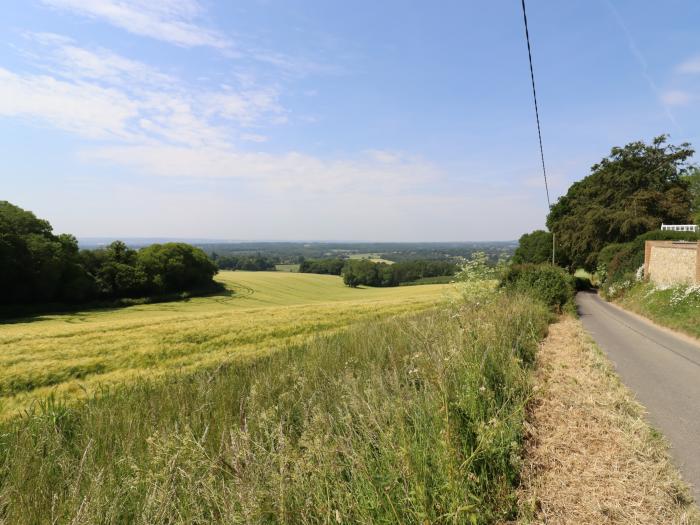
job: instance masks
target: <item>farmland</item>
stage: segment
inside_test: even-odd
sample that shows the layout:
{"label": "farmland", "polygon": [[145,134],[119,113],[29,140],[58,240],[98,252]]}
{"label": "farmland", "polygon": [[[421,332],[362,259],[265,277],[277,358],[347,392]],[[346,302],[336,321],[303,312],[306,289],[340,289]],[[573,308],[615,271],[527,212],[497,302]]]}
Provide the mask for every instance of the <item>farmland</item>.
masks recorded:
{"label": "farmland", "polygon": [[337,330],[359,321],[394,315],[430,307],[445,298],[450,288],[439,285],[386,289],[346,288],[338,277],[280,272],[221,272],[217,279],[226,285],[226,293],[177,302],[142,305],[119,309],[94,310],[56,315],[47,315],[0,326],[0,415],[7,417],[52,394],[62,398],[83,397],[102,385],[122,384],[140,378],[153,378],[175,373],[189,373],[200,369],[213,368],[234,360],[249,360],[306,339],[312,335]]}
{"label": "farmland", "polygon": [[[525,296],[499,294],[482,305],[456,304],[378,320],[372,319],[314,337],[251,361],[235,360],[217,370],[168,375],[161,381],[137,380],[70,406],[51,401],[42,404],[36,412],[0,423],[0,522],[9,523],[354,523],[490,523],[513,519],[526,400],[530,397],[529,371],[549,317],[543,305]],[[384,312],[429,304],[441,296],[442,288],[408,287],[426,295],[396,304],[398,296],[367,302],[376,290],[361,290],[365,305],[375,304]],[[274,322],[273,307],[257,323]],[[199,323],[201,337],[211,333],[208,323]],[[181,316],[182,332],[193,336],[192,329]],[[167,329],[178,334],[175,321]],[[247,310],[233,311],[230,320]]]}

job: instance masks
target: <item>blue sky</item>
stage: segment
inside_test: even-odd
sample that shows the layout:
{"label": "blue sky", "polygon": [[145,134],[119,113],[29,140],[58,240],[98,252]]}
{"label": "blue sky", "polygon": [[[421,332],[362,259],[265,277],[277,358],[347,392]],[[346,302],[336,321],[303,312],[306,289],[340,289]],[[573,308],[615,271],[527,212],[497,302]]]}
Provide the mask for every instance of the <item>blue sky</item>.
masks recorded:
{"label": "blue sky", "polygon": [[[57,230],[82,236],[185,237],[257,240],[363,240],[390,241],[508,240],[543,225],[546,210],[519,2],[428,1],[162,0],[12,0],[4,3],[0,29],[0,111],[1,197],[49,219]],[[693,1],[530,0],[528,8],[546,158],[553,196],[561,195],[613,146],[670,132],[673,142],[700,143],[700,3]]]}

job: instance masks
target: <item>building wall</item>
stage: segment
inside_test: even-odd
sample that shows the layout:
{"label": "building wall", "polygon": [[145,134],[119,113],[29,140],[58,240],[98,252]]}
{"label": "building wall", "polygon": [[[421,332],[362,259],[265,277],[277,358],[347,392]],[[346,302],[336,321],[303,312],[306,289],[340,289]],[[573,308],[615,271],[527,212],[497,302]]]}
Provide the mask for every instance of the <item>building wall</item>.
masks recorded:
{"label": "building wall", "polygon": [[645,248],[645,274],[656,286],[671,286],[681,284],[687,284],[700,283],[700,243],[680,243],[669,241],[647,241]]}

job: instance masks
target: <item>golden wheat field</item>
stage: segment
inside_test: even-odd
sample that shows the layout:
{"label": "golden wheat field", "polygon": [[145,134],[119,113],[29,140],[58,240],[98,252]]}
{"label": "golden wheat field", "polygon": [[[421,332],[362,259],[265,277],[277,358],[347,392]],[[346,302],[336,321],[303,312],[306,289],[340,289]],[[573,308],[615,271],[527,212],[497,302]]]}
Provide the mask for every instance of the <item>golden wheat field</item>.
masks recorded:
{"label": "golden wheat field", "polygon": [[150,377],[216,366],[234,359],[249,359],[302,340],[312,335],[341,328],[361,320],[403,313],[429,307],[446,298],[450,291],[447,285],[431,285],[389,288],[347,288],[337,276],[277,272],[220,272],[217,279],[226,285],[227,293],[175,302],[42,316],[9,324],[0,324],[0,417],[7,417],[54,393],[58,397],[76,398],[100,386],[123,383],[139,377]]}

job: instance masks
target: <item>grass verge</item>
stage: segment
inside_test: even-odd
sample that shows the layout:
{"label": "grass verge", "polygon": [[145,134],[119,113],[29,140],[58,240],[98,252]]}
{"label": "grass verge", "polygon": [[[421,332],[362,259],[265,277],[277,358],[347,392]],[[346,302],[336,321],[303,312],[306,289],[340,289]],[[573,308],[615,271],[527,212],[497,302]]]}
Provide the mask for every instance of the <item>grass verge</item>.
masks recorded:
{"label": "grass verge", "polygon": [[487,523],[512,518],[517,507],[514,491],[521,468],[520,458],[526,402],[530,395],[530,372],[538,344],[546,332],[549,315],[544,307],[521,295],[499,294],[485,305],[435,309],[399,318],[357,325],[343,332],[313,339],[244,364],[239,363],[211,372],[138,382],[93,397],[77,407],[48,401],[33,413],[0,425],[0,523],[49,523]]}
{"label": "grass verge", "polygon": [[686,286],[681,286],[664,290],[656,289],[651,283],[644,282],[633,285],[617,302],[623,307],[646,317],[663,326],[680,331],[693,337],[700,338],[700,289]]}
{"label": "grass verge", "polygon": [[564,316],[560,322],[551,326],[549,335],[539,352],[535,386],[535,394],[529,419],[525,466],[520,494],[521,508],[520,523],[603,524],[696,524],[700,519],[686,486],[671,463],[666,442],[644,419],[644,410],[618,378],[608,360],[584,332],[579,322],[570,316]]}

